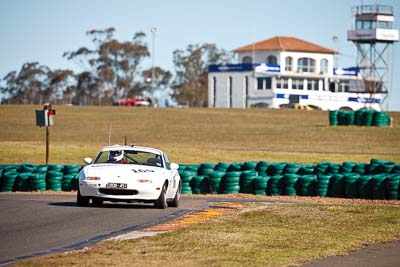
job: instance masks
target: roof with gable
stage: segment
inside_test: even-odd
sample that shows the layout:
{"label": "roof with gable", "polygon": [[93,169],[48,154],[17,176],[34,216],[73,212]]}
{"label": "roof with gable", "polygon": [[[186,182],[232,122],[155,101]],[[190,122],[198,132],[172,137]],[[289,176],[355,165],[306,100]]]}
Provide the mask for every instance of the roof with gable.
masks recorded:
{"label": "roof with gable", "polygon": [[293,37],[280,36],[276,36],[262,41],[251,44],[235,49],[234,52],[260,51],[282,51],[299,52],[318,53],[331,54],[335,54],[335,51],[312,43]]}

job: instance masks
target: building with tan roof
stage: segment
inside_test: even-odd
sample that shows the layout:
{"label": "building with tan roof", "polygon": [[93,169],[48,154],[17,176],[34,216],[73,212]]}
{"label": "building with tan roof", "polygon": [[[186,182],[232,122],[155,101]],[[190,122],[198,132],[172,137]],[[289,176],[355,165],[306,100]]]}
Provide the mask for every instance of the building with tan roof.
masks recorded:
{"label": "building with tan roof", "polygon": [[208,106],[216,108],[243,108],[258,107],[279,108],[285,106],[313,106],[325,110],[333,110],[343,108],[356,110],[367,105],[375,109],[380,110],[381,95],[365,94],[362,79],[357,68],[335,68],[334,57],[336,51],[295,37],[283,36],[274,37],[240,47],[233,50],[237,56],[238,64],[216,65],[209,65]]}

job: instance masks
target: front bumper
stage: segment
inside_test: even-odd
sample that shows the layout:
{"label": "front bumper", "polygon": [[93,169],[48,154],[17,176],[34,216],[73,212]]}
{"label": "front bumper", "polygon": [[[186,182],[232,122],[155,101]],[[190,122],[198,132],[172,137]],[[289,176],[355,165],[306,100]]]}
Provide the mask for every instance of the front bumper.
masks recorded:
{"label": "front bumper", "polygon": [[95,181],[91,182],[85,181],[79,181],[79,188],[81,196],[88,197],[102,198],[105,199],[125,201],[141,201],[139,200],[148,201],[156,200],[159,198],[161,191],[161,187],[153,184],[128,184],[127,189],[111,189],[106,187],[106,185]]}

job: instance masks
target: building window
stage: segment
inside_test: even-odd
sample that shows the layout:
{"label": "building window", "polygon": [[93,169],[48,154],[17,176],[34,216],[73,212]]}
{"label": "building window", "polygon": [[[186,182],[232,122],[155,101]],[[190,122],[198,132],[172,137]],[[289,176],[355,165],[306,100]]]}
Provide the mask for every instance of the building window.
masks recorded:
{"label": "building window", "polygon": [[288,78],[278,78],[276,84],[276,88],[279,89],[288,89]]}
{"label": "building window", "polygon": [[264,79],[262,78],[257,78],[257,90],[262,90],[264,86],[263,87]]}
{"label": "building window", "polygon": [[326,59],[322,59],[320,63],[320,69],[321,73],[328,73],[328,60]]}
{"label": "building window", "polygon": [[270,77],[266,77],[268,78],[265,78],[266,89],[271,90],[272,88],[272,78]]}
{"label": "building window", "polygon": [[216,106],[216,99],[217,85],[217,81],[215,75],[213,78],[213,105],[215,109]]}
{"label": "building window", "polygon": [[293,58],[291,57],[286,57],[285,60],[285,71],[292,71],[293,69]]}
{"label": "building window", "polygon": [[270,89],[268,90],[272,89],[272,78],[270,77],[265,77],[261,78],[257,78],[257,90]]}
{"label": "building window", "polygon": [[254,61],[253,60],[251,56],[246,56],[242,58],[242,63],[245,64],[250,64]]}
{"label": "building window", "polygon": [[307,90],[311,90],[318,91],[319,89],[319,80],[315,79],[311,79],[307,80]]}
{"label": "building window", "polygon": [[267,64],[277,64],[277,60],[276,56],[271,55],[267,57]]}
{"label": "building window", "polygon": [[231,75],[229,78],[229,107],[232,108],[233,98],[233,83]]}
{"label": "building window", "polygon": [[294,79],[293,77],[292,82],[292,89],[297,90],[303,90],[304,86],[303,83],[304,85],[304,80],[300,79]]}
{"label": "building window", "polygon": [[299,72],[315,72],[315,60],[311,58],[299,58],[298,61],[298,68]]}
{"label": "building window", "polygon": [[349,92],[349,81],[345,80],[341,81],[338,84],[338,92]]}

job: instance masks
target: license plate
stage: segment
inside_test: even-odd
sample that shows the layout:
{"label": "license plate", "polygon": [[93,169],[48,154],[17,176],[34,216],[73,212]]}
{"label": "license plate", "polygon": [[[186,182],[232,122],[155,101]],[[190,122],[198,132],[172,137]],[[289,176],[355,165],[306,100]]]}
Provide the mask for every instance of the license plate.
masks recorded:
{"label": "license plate", "polygon": [[105,186],[108,188],[117,189],[127,189],[127,184],[125,183],[109,183]]}

